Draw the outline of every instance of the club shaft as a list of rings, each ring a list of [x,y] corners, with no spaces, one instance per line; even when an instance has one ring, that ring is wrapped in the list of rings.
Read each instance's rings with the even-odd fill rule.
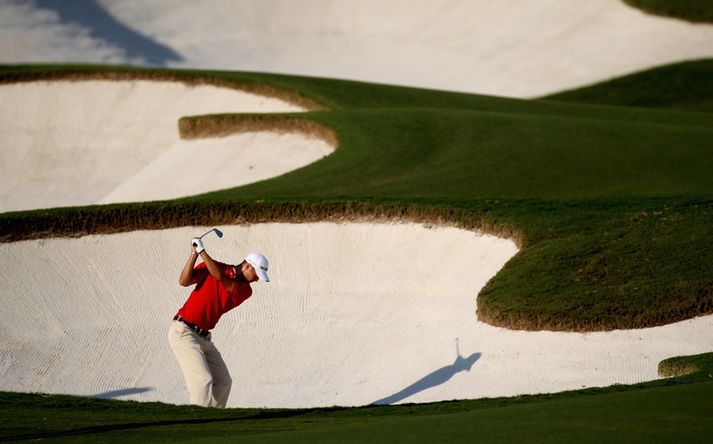
[[[214,231],[215,231],[215,228],[212,229],[206,232],[200,236],[198,237],[201,239],[205,236],[209,234]]]

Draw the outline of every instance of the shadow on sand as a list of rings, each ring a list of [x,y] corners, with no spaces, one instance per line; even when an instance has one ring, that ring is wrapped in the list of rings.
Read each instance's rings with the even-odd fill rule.
[[[155,390],[151,387],[135,387],[133,388],[121,389],[110,391],[105,392],[93,395],[91,395],[92,397],[108,399],[112,399],[130,395],[138,394],[147,392]]]
[[[57,13],[61,22],[70,25],[78,25],[88,30],[91,37],[96,38],[123,49],[127,57],[131,59],[140,58],[152,65],[163,66],[169,62],[176,62],[184,60],[181,56],[169,47],[161,44],[135,31],[116,19],[96,0],[70,1],[42,0],[35,0],[36,8],[52,10]]]
[[[481,353],[474,353],[465,358],[460,355],[458,339],[456,339],[456,347],[457,357],[453,363],[442,368],[438,369],[398,392],[386,397],[373,402],[372,405],[392,404],[403,400],[415,394],[440,385],[448,381],[457,373],[470,370],[474,363],[481,357]]]

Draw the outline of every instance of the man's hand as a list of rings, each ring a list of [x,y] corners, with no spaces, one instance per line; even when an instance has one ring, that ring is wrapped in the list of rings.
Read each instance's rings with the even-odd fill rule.
[[[197,238],[193,238],[192,241],[191,241],[196,253],[199,254],[203,251],[205,250],[201,239]]]

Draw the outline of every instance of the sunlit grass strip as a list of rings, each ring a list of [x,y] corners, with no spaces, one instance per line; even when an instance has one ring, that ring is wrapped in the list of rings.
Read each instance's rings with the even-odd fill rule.
[[[515,226],[501,218],[487,216],[472,210],[431,205],[380,202],[344,201],[260,201],[211,202],[190,202],[186,203],[158,202],[65,208],[9,213],[0,216],[0,242],[13,242],[22,240],[58,237],[79,237],[92,234],[107,234],[140,230],[164,229],[193,225],[238,225],[275,222],[290,223],[333,222],[341,223],[356,222],[413,222],[436,226],[452,226],[509,238],[518,243],[522,242],[521,233]]]
[[[701,373],[702,379],[713,378],[713,353],[705,353],[705,354],[686,356],[674,357],[661,361],[658,366],[658,374],[662,377],[679,377]]]
[[[330,128],[316,121],[293,114],[215,114],[213,115],[184,117],[179,120],[179,134],[182,139],[195,139],[211,137],[220,137],[240,133],[267,131],[281,133],[299,133],[320,139],[337,149],[339,142],[336,133]]]

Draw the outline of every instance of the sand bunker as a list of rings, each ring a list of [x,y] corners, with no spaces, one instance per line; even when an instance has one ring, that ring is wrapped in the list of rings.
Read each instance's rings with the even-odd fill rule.
[[[648,15],[625,4],[622,0],[496,0],[390,0],[364,0],[357,2],[322,0],[285,1],[277,0],[249,1],[219,0],[196,2],[111,0],[88,4],[72,2],[44,2],[44,9],[27,2],[5,2],[0,19],[0,62],[86,62],[291,73],[520,97],[532,97],[592,83],[658,65],[713,56],[713,26]],[[81,20],[89,5],[94,7],[93,20]]]
[[[271,260],[271,283],[256,283],[254,297],[222,318],[213,335],[231,370],[235,384],[228,406],[300,407],[434,401],[547,392],[657,379],[657,363],[666,357],[705,352],[713,348],[713,315],[657,328],[590,334],[510,331],[479,323],[475,317],[477,291],[518,251],[511,241],[453,228],[428,228],[415,224],[274,224],[224,227],[225,238],[206,238],[206,247],[219,259],[235,263],[251,249],[263,250]],[[186,227],[175,229],[0,244],[0,306],[0,390],[63,393],[177,403],[189,402],[179,369],[166,340],[171,318],[189,294],[176,281],[189,252],[188,240],[206,227]]]
[[[0,212],[51,207],[168,199],[233,187],[277,176],[311,163],[331,153],[334,149],[326,143],[300,134],[251,133],[211,139],[179,140],[178,118],[188,115],[231,112],[297,112],[305,110],[284,101],[226,88],[205,85],[189,86],[176,82],[130,81],[92,81],[76,82],[63,81],[20,83],[0,86],[0,132],[3,136],[0,142]]]

